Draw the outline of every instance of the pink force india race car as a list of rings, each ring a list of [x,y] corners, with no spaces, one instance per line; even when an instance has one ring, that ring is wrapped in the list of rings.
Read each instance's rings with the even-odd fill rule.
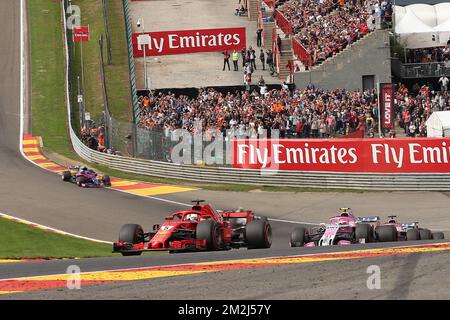
[[[356,243],[383,242],[407,240],[420,240],[443,239],[445,235],[441,232],[432,232],[428,229],[419,228],[417,222],[409,223],[400,223],[395,220],[395,216],[389,216],[389,220],[382,225],[378,216],[356,217],[350,210],[350,208],[340,208],[340,214],[330,218],[329,223],[324,223],[309,230],[304,227],[296,227],[291,234],[290,247],[315,246],[346,245]]]
[[[204,200],[195,200],[192,209],[179,211],[166,217],[164,223],[154,225],[152,231],[145,233],[140,225],[134,224],[127,224],[122,227],[119,234],[119,240],[113,244],[113,252],[120,252],[123,256],[138,255],[146,251],[167,251],[171,252],[225,250],[244,247],[251,249],[270,248],[272,243],[272,232],[270,224],[265,217],[258,217],[251,211],[238,210],[234,211],[215,211],[209,204],[201,204]]]

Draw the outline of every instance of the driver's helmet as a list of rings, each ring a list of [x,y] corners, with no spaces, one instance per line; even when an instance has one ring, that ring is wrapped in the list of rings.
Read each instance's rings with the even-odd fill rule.
[[[390,219],[389,218],[388,223],[396,223],[396,220],[394,219]]]
[[[341,213],[340,214],[341,217],[349,217],[349,212],[348,214],[349,208],[340,208]]]
[[[89,169],[85,166],[81,167],[80,171],[82,171],[83,172],[88,170]]]
[[[193,214],[188,214],[185,216],[185,220],[188,221],[197,221],[198,219],[198,214],[192,213]]]

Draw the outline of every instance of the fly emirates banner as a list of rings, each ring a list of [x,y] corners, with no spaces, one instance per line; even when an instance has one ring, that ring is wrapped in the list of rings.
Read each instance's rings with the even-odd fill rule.
[[[450,172],[450,138],[418,138],[416,139],[307,139],[253,140],[233,140],[233,164],[234,168],[273,170],[325,171],[340,172],[394,173],[441,173]]]
[[[211,29],[191,30],[169,31],[141,33],[134,33],[132,39],[133,45],[134,57],[144,57],[144,48],[147,56],[156,56],[182,54],[204,52],[219,52],[227,50],[231,51],[235,49],[238,51],[246,47],[246,30],[243,26],[238,28],[229,28]]]

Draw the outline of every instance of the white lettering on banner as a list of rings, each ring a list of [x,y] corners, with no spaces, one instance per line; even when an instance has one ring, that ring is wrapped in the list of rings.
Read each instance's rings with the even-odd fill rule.
[[[231,34],[226,34],[224,38],[224,44],[227,45],[231,45],[231,43],[229,41],[231,40],[232,36]]]
[[[263,155],[259,147],[255,149],[255,146],[251,145],[239,144],[238,147],[238,159],[239,163],[243,163],[245,162],[244,158],[245,154],[249,153],[249,164],[250,164],[254,165],[258,163],[262,165],[262,168],[266,168],[266,167],[268,163],[268,152],[267,148],[264,148]],[[245,150],[249,148],[249,151]]]
[[[169,34],[168,37],[168,45],[170,49],[175,49],[179,48],[179,46],[175,44],[176,38],[178,38],[178,35],[174,34]]]
[[[410,158],[410,162],[414,164],[441,164],[445,163],[445,164],[449,163],[449,158],[450,148],[446,148],[446,142],[442,142],[442,148],[436,147],[423,147],[417,143],[410,143],[409,146]]]
[[[158,52],[161,53],[163,51],[164,45],[164,38],[160,38],[158,42],[158,39],[153,38],[154,44]]]
[[[391,125],[391,120],[392,122],[391,115],[391,94],[389,93],[384,93],[384,105],[385,113],[384,111],[385,124],[387,125]]]
[[[237,144],[235,150],[234,164],[243,167],[266,169],[275,168],[282,170],[329,170],[362,172],[371,170],[367,172],[417,172],[434,172],[450,172],[450,144],[446,141],[437,141],[432,139],[415,141],[391,140],[378,139],[377,141],[369,142],[356,141],[353,143],[337,141],[309,142],[301,141],[295,142],[287,140],[274,140],[269,142],[253,141]]]
[[[277,164],[282,164],[286,163],[285,161],[281,161],[279,158],[279,154],[280,156],[283,152],[279,149],[283,148],[283,146],[279,144],[274,144],[273,146],[275,155],[274,156],[274,162]],[[266,149],[267,151],[267,148]]]
[[[306,142],[304,148],[287,148],[281,144],[272,144],[273,161],[275,165],[284,164],[336,164],[336,159],[342,164],[353,164],[357,162],[356,148],[337,148],[333,146],[328,149],[326,148],[309,148],[309,144]],[[267,146],[262,149],[251,144],[250,145],[242,144],[238,144],[237,149],[238,156],[237,158],[238,164],[242,164],[247,163],[251,165],[260,164],[262,168],[266,168],[269,163],[269,150]],[[285,160],[282,159],[281,155],[285,155]]]
[[[239,34],[234,34],[233,37],[235,41],[236,42],[233,44],[238,45],[241,43],[241,38],[240,40]]]
[[[414,164],[419,164],[423,162],[420,160],[416,160],[415,155],[416,154],[420,152],[417,149],[416,151],[416,147],[420,147],[422,145],[415,143],[411,143],[410,145],[409,143],[410,155],[410,162]]]
[[[393,163],[397,164],[397,168],[401,168],[403,166],[404,150],[402,147],[398,147],[398,153],[396,149],[397,148],[391,147],[390,148],[388,144],[373,144],[371,145],[372,149],[372,155],[373,163],[378,164],[379,162],[378,158],[378,154],[384,154],[385,162],[386,164],[390,164],[392,159]]]
[[[159,40],[155,38],[153,38],[149,35],[147,34],[143,34],[138,36],[138,47],[140,51],[142,51],[147,48],[150,50],[152,50],[154,46],[160,54],[161,53],[163,49],[164,45],[164,38],[160,38]]]
[[[239,34],[226,34],[220,33],[217,35],[201,35],[198,31],[195,36],[180,36],[177,34],[167,34],[167,45],[169,49],[190,48],[212,47],[225,45],[229,46],[234,45],[239,45],[241,41]],[[142,45],[146,44],[150,50],[156,49],[160,53],[164,52],[165,38],[163,37],[153,37],[148,34],[143,35],[139,35],[138,40],[139,50],[143,51]]]
[[[195,44],[195,40],[194,36],[181,36],[183,37],[179,37],[180,47],[183,48],[192,48],[196,46]]]

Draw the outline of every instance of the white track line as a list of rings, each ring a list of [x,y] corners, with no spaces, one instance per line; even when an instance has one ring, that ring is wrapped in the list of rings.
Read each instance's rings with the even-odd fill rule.
[[[8,220],[9,221],[13,221],[21,223],[26,225],[30,225],[45,231],[50,231],[50,232],[58,234],[72,237],[95,242],[108,244],[112,244],[112,242],[95,239],[78,235],[67,232],[51,227],[39,224],[20,218],[2,213],[0,213],[0,218],[4,218]]]

